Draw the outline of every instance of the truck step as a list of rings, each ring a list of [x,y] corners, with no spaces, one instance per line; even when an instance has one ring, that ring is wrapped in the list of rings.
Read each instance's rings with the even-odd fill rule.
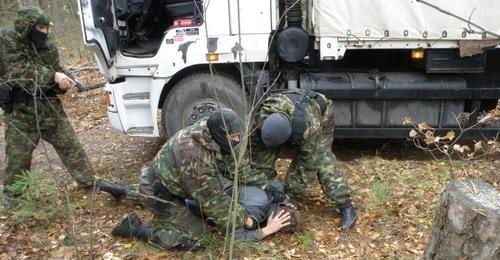
[[[126,133],[130,135],[149,135],[153,134],[154,127],[150,126],[152,127],[132,127],[128,129],[127,129]]]

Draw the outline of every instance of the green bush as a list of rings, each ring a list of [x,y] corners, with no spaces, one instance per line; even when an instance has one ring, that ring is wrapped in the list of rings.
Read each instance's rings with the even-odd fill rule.
[[[11,211],[14,219],[20,221],[34,220],[46,223],[60,217],[65,211],[64,207],[60,201],[58,189],[54,183],[45,179],[41,178],[39,174],[27,171],[24,171],[17,179],[15,183],[8,188],[9,191],[15,194],[22,194],[14,200],[15,202]]]

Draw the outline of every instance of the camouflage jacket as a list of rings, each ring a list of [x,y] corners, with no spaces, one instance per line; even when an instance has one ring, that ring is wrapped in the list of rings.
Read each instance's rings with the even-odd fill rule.
[[[212,140],[207,127],[207,118],[201,120],[192,126],[183,129],[170,138],[157,155],[151,165],[154,169],[163,185],[173,194],[181,198],[194,200],[198,202],[202,210],[206,216],[213,219],[215,223],[222,227],[228,223],[230,207],[233,207],[233,211],[236,215],[236,220],[237,226],[243,226],[247,214],[244,208],[236,203],[232,203],[231,197],[226,195],[222,189],[223,181],[223,177],[232,179],[234,173],[227,165],[227,161],[231,160],[229,156],[223,156],[218,145]],[[248,180],[254,178],[244,176],[252,173],[247,170],[249,166],[242,167],[240,180]]]
[[[0,78],[1,82],[7,82],[11,87],[21,89],[31,94],[37,93],[38,95],[55,96],[55,94],[61,93],[59,89],[55,84],[53,80],[54,73],[57,71],[62,71],[59,61],[59,54],[57,48],[49,40],[48,48],[37,51],[28,37],[30,31],[41,17],[48,20],[45,14],[40,10],[35,9],[29,15],[16,18],[13,28],[5,28],[0,31],[0,57],[2,65],[0,69]]]
[[[262,142],[260,136],[260,127],[268,116],[278,112],[286,115],[291,123],[295,110],[295,105],[293,101],[284,94],[276,94],[263,100],[254,116],[256,129],[253,133],[251,138],[252,166],[260,170],[265,173],[270,177],[275,176],[274,166],[277,156],[278,149],[268,149]],[[306,126],[303,136],[302,142],[299,147],[292,148],[298,152],[297,156],[303,157],[298,170],[303,174],[307,176],[315,175],[318,166],[316,161],[322,130],[322,118],[320,106],[316,100],[307,98],[304,102],[307,102],[305,106],[304,118]],[[299,89],[297,93],[302,93]],[[323,95],[319,95],[327,100]]]

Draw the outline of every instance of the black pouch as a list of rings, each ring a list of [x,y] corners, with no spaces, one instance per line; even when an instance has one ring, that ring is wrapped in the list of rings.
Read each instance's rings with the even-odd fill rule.
[[[0,106],[4,111],[6,113],[12,113],[13,109],[12,102],[12,92],[11,87],[6,84],[0,84]]]

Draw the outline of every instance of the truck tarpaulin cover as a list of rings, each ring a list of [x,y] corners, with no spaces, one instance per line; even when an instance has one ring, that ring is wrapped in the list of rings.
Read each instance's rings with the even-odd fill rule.
[[[463,32],[468,29],[468,24],[415,0],[314,0],[312,9],[314,31],[316,36],[325,37],[348,37],[346,36],[361,38],[417,39],[423,38],[448,40],[481,39],[481,35],[477,33],[466,33],[466,38],[463,38]],[[489,31],[500,34],[500,0],[425,0],[429,3],[458,16],[477,24]],[[479,31],[476,27],[470,26],[474,30]],[[488,38],[493,37],[488,34]]]

